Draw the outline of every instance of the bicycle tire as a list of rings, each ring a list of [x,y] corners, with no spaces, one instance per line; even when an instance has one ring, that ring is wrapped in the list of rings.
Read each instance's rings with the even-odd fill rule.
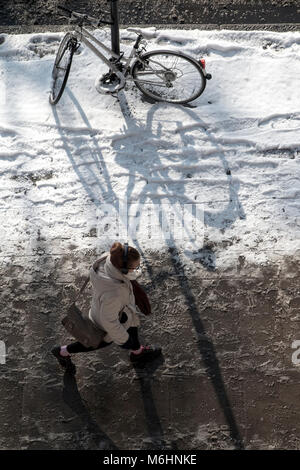
[[[180,52],[167,50],[157,50],[155,51],[150,51],[140,56],[141,60],[137,59],[133,64],[131,68],[131,74],[134,82],[138,89],[147,96],[157,101],[161,101],[180,104],[185,104],[199,97],[204,91],[206,84],[206,78],[201,66],[194,58]],[[165,85],[162,85],[163,81],[157,82],[155,86],[153,81],[151,85],[143,83],[140,78],[145,71],[149,76],[154,69],[150,67],[149,71],[144,67],[152,63],[152,67],[157,66],[160,60],[162,61],[163,56],[167,56],[174,57],[180,58],[181,62],[185,64],[185,66],[189,65],[195,74],[195,78],[200,78],[198,89],[194,87],[187,97],[182,98],[180,95],[184,87],[177,82],[178,87],[176,90],[173,86],[169,88]],[[172,67],[177,67],[177,72],[180,71],[178,64],[173,63]],[[179,77],[174,78],[174,82],[179,78],[181,78],[184,74]],[[172,68],[170,68],[165,72],[170,72]],[[166,96],[168,92],[171,96]],[[161,66],[165,69],[166,65]],[[193,82],[196,83],[197,79]],[[172,90],[169,93],[168,90]]]
[[[57,53],[52,71],[52,78],[51,89],[49,97],[50,104],[54,105],[57,104],[61,97],[65,88],[68,78],[71,66],[74,50],[73,46],[69,42],[72,37],[71,33],[67,33],[64,37],[61,42]],[[58,67],[63,62],[64,55],[66,63],[65,68]],[[62,70],[62,73],[59,72]]]

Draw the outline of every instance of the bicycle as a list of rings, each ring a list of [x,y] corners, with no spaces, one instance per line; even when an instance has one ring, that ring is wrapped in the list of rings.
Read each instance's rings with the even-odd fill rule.
[[[181,104],[185,104],[199,97],[205,89],[207,80],[211,79],[211,74],[206,73],[204,59],[198,60],[179,51],[171,50],[160,50],[146,51],[146,42],[141,34],[136,33],[133,28],[127,28],[135,32],[138,36],[128,57],[124,57],[124,51],[117,54],[100,41],[83,26],[87,24],[97,28],[102,25],[113,25],[112,21],[99,19],[58,6],[63,12],[62,16],[67,16],[76,26],[74,31],[66,33],[61,42],[56,56],[52,72],[52,80],[49,100],[52,105],[57,104],[63,94],[68,78],[74,53],[78,50],[82,42],[109,67],[109,71],[98,80],[96,88],[99,93],[112,94],[117,93],[123,89],[127,81],[132,80],[139,90],[151,100]],[[110,59],[106,57],[88,39],[92,41],[98,46],[111,55]]]

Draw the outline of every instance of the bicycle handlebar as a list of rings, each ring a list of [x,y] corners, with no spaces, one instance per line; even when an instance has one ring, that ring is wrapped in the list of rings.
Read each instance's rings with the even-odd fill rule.
[[[73,11],[59,5],[58,4],[58,9],[62,10],[67,13],[68,13],[68,17],[70,18],[74,17],[76,19],[81,20],[82,24],[85,22],[97,27],[101,25],[102,24],[106,24],[111,25],[114,23],[111,21],[104,21],[84,14]],[[60,16],[64,16],[66,15],[62,15]]]

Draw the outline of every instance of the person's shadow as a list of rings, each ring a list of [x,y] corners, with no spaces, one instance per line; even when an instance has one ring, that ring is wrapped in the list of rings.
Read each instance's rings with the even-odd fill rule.
[[[79,416],[82,421],[84,428],[84,433],[89,435],[95,443],[96,450],[117,450],[118,448],[114,443],[100,428],[96,421],[92,417],[90,413],[84,404],[80,394],[78,390],[77,383],[74,375],[65,372],[63,380],[64,382],[63,395],[63,399],[66,404]]]
[[[162,354],[154,360],[147,363],[133,364],[136,375],[140,385],[141,392],[144,408],[147,428],[151,441],[147,450],[154,449],[168,449],[161,424],[153,397],[152,388],[153,377],[156,371],[164,362],[164,356]],[[174,441],[172,444],[172,450],[176,450],[177,446]]]

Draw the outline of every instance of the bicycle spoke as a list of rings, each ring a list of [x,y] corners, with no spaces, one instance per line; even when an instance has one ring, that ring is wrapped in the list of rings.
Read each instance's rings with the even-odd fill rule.
[[[178,56],[176,59],[176,56],[173,65],[172,63],[172,68],[175,68],[178,62]]]

